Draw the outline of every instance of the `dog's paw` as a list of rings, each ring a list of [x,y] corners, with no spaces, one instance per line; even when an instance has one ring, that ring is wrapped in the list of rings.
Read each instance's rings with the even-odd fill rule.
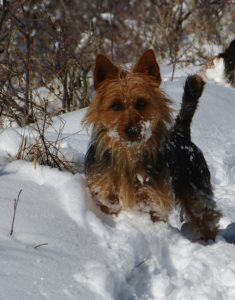
[[[181,233],[188,239],[193,242],[195,242],[199,240],[200,240],[201,236],[200,232],[193,227],[191,223],[184,223],[181,228]]]
[[[195,227],[192,223],[184,223],[181,228],[181,230],[182,234],[190,240],[194,242],[198,241],[205,242],[205,243],[215,241],[216,237],[218,234],[218,228],[216,227],[212,227],[199,228]]]
[[[202,94],[204,87],[205,83],[201,76],[200,76],[196,74],[194,75],[189,75],[186,80],[185,85],[185,91],[186,91],[192,96],[189,98],[194,99],[199,99]]]

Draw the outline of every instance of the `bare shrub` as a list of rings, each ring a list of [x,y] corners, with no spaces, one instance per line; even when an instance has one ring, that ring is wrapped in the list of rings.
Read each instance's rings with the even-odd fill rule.
[[[34,90],[40,87],[45,87],[53,94],[56,89],[59,92],[54,94],[60,102],[61,112],[66,111],[71,111],[86,106],[89,102],[90,93],[89,74],[92,64],[92,58],[95,52],[96,47],[96,43],[91,30],[87,25],[82,23],[79,18],[74,18],[73,14],[74,8],[71,4],[67,4],[63,1],[51,1],[53,2],[34,0],[36,1],[14,1],[9,2],[3,1],[1,7],[2,12],[0,20],[0,76],[0,100],[2,112],[2,116],[16,123],[16,125],[22,127],[28,124],[35,122],[35,106],[37,111],[38,104],[35,100]]]
[[[179,0],[171,1],[166,0],[130,1],[106,1],[94,0],[92,3],[88,1],[64,0],[57,1],[23,0],[15,0],[9,1],[3,0],[0,5],[1,12],[0,21],[0,100],[2,112],[2,116],[22,127],[35,121],[33,117],[33,110],[38,104],[35,100],[34,90],[43,86],[60,102],[60,109],[56,113],[71,111],[89,105],[91,92],[90,83],[91,71],[97,52],[103,52],[107,54],[113,59],[123,63],[127,63],[133,60],[132,56],[137,56],[147,48],[151,47],[155,49],[160,60],[164,60],[173,67],[173,76],[176,64],[201,63],[209,54],[203,45],[212,43],[224,46],[229,43],[227,31],[235,32],[231,25],[235,20],[233,5],[233,1],[210,0],[206,1]]]
[[[53,129],[53,138],[48,138],[46,132],[49,127],[52,129],[52,119],[50,114],[48,111],[48,103],[49,102],[45,101],[43,111],[38,112],[36,118],[34,115],[35,122],[29,126],[28,125],[27,132],[22,137],[22,141],[19,148],[18,152],[13,159],[19,160],[23,160],[32,161],[34,166],[41,165],[46,165],[51,167],[56,168],[62,171],[65,170],[73,174],[81,170],[81,166],[78,162],[68,161],[65,157],[62,151],[61,144],[64,141],[65,137],[63,137],[63,131],[65,123],[61,121],[59,130]]]
[[[89,104],[92,92],[91,81],[91,74],[97,52],[103,52],[114,60],[126,64],[133,61],[133,56],[137,57],[145,50],[150,47],[154,49],[157,54],[158,61],[166,63],[172,66],[172,80],[177,65],[202,64],[211,54],[209,45],[217,45],[222,48],[229,44],[235,33],[233,24],[235,23],[234,1],[209,0],[205,1],[179,0],[171,1],[167,0],[127,1],[106,1],[48,0],[1,0],[0,5],[0,127],[13,126],[23,127],[33,124],[38,135],[36,142],[30,147],[26,138],[22,142],[22,146],[18,154],[20,158],[28,159],[62,169],[70,169],[61,154],[59,146],[60,134],[57,141],[52,143],[46,139],[45,131],[53,116],[85,107]]]

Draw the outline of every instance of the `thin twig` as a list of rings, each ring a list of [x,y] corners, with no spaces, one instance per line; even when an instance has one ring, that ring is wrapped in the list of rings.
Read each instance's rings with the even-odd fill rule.
[[[35,246],[34,245],[34,249],[37,249],[42,246],[47,246],[49,244],[47,243],[43,243],[39,244]]]
[[[17,208],[21,193],[22,193],[22,189],[21,189],[18,194],[18,195],[17,199],[14,199],[14,208],[12,222],[11,227],[10,236],[12,236],[14,229],[14,225],[15,221],[16,213]]]
[[[146,263],[149,259],[150,258],[144,258],[142,261],[135,266],[134,267],[131,272],[128,276],[127,278],[127,282],[129,282],[133,277],[136,270]]]

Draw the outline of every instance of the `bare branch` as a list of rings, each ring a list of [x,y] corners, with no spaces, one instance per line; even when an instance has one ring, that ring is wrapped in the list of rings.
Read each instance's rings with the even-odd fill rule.
[[[13,215],[11,227],[10,236],[11,236],[13,235],[15,220],[17,208],[19,202],[20,196],[22,192],[22,189],[21,189],[18,194],[17,199],[14,199],[14,206]]]
[[[39,247],[46,246],[49,244],[47,243],[43,243],[39,244],[35,246],[34,245],[34,249],[38,249]]]

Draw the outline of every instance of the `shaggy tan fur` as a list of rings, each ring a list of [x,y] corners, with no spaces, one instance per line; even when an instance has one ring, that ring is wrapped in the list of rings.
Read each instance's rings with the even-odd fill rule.
[[[158,157],[155,150],[161,148],[166,133],[171,122],[171,113],[170,102],[159,87],[161,80],[159,69],[152,50],[147,50],[131,72],[123,71],[104,56],[98,55],[94,75],[94,83],[96,90],[96,95],[89,107],[84,121],[87,126],[92,126],[92,142],[96,148],[94,161],[104,161],[108,151],[110,155],[109,165],[104,167],[100,172],[95,169],[88,172],[88,185],[93,196],[103,211],[110,213],[117,213],[122,209],[135,208],[150,213],[153,220],[166,220],[173,205],[173,196],[168,174],[152,174],[151,168],[155,168],[158,163]],[[135,134],[128,135],[129,127]]]

